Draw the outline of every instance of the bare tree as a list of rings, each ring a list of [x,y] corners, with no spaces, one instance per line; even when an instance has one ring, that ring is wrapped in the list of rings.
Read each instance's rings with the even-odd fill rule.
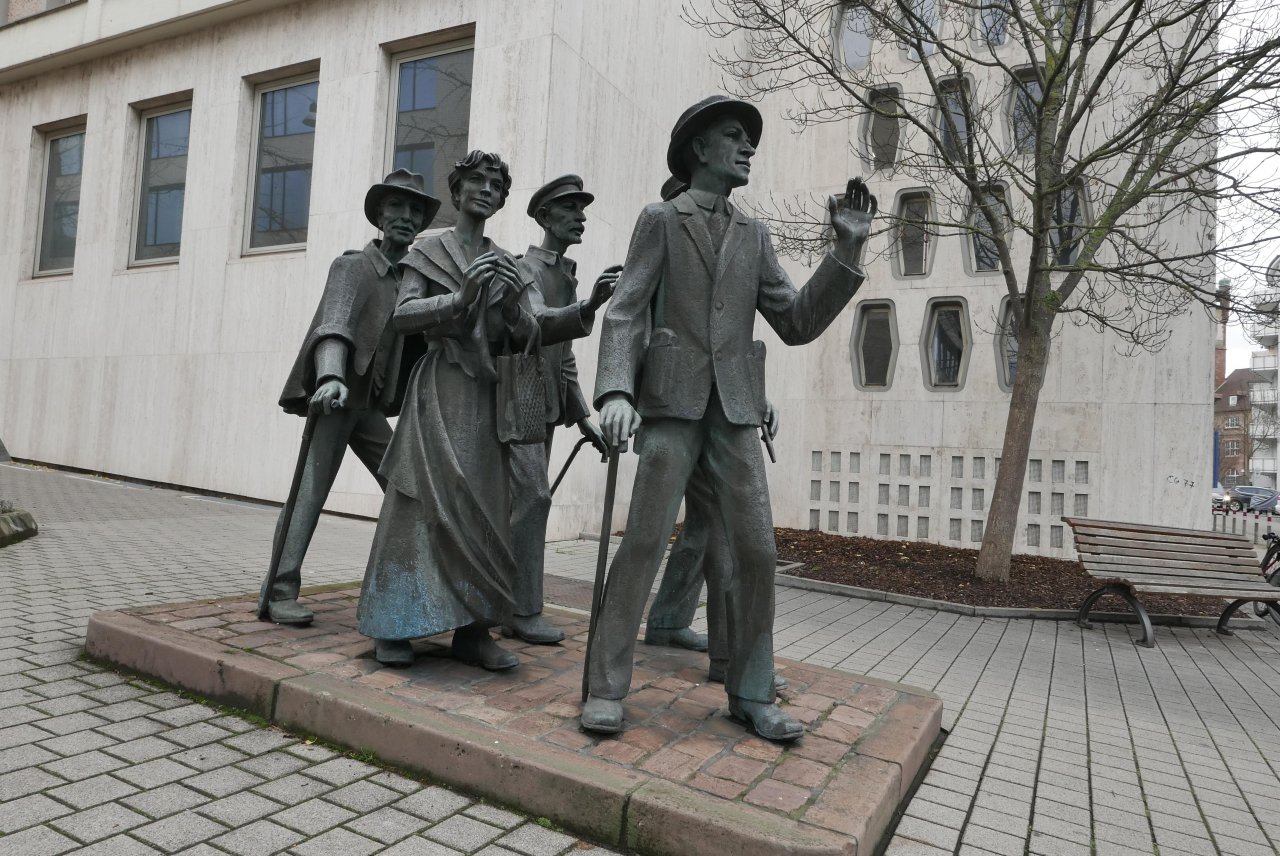
[[[786,91],[793,101],[788,116],[802,126],[856,118],[865,130],[851,143],[871,167],[908,175],[933,190],[934,202],[886,214],[893,251],[935,235],[959,234],[973,243],[973,256],[1000,277],[1014,309],[1003,322],[1016,342],[1016,366],[1001,458],[977,568],[979,578],[1007,579],[1036,413],[1058,318],[1116,332],[1129,350],[1158,350],[1169,338],[1168,320],[1199,305],[1211,310],[1216,300],[1215,265],[1223,259],[1256,271],[1258,247],[1276,235],[1279,194],[1239,166],[1279,151],[1277,88],[1280,83],[1280,23],[1269,5],[1225,0],[885,0],[705,0],[685,6],[685,19],[725,41],[717,59],[743,98]],[[781,249],[796,256],[818,250],[825,240],[811,206],[795,200],[765,207]]]

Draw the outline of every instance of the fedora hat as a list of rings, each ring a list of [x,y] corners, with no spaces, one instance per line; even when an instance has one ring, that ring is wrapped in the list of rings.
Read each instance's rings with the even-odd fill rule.
[[[712,121],[726,115],[734,116],[741,121],[753,146],[758,146],[762,130],[762,117],[757,108],[749,103],[722,95],[712,95],[696,103],[682,113],[672,130],[667,155],[667,165],[673,176],[686,182],[690,177],[682,153],[687,143]]]
[[[400,193],[417,200],[423,204],[425,211],[424,221],[420,231],[425,229],[430,225],[441,206],[440,200],[426,193],[424,179],[422,175],[400,168],[387,175],[383,181],[370,187],[364,201],[364,212],[368,221],[380,229],[379,218],[381,202],[385,196],[391,193]]]
[[[537,211],[545,205],[557,199],[568,197],[576,197],[584,199],[584,205],[589,204],[594,200],[594,195],[584,190],[583,180],[579,175],[567,174],[548,182],[533,193],[526,211],[530,217],[534,217]]]

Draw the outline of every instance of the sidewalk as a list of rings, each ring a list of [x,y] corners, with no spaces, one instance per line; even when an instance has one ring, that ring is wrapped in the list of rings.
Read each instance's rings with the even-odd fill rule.
[[[104,609],[243,593],[257,589],[270,545],[276,510],[0,464],[0,493],[35,513],[41,535],[0,552],[0,833],[0,854],[107,852],[291,853],[520,854],[605,853],[518,817],[285,736],[77,661],[87,616]],[[1155,650],[1134,647],[1125,625],[1083,631],[1069,623],[981,619],[780,587],[776,628],[778,655],[932,689],[945,699],[944,726],[954,729],[901,824],[887,855],[1075,854],[1189,856],[1275,854],[1280,835],[1274,795],[1280,782],[1280,639],[1270,630],[1221,638],[1206,630],[1157,628]],[[373,529],[368,522],[325,517],[309,553],[305,584],[345,582],[360,578]],[[567,541],[549,546],[547,572],[564,578],[590,580],[597,545]]]

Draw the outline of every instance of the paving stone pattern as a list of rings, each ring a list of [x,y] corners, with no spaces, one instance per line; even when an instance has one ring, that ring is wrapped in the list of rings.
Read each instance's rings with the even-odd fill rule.
[[[41,523],[41,535],[0,551],[0,855],[75,854],[262,854],[282,852],[304,856],[387,854],[394,856],[551,856],[613,853],[497,807],[360,762],[295,736],[249,722],[80,660],[85,624],[93,612],[150,603],[230,595],[257,588],[269,550],[275,511],[254,504],[226,502],[63,473],[0,465],[0,496],[20,498]],[[309,552],[307,584],[349,581],[361,572],[373,528],[366,522],[326,517]]]
[[[102,609],[237,594],[257,589],[274,525],[274,510],[0,465],[0,492],[35,512],[42,534],[0,552],[0,819],[1,853],[111,852],[113,856],[152,852],[264,853],[269,843],[295,853],[366,852],[452,854],[476,845],[484,854],[581,852],[570,838],[537,849],[522,842],[547,830],[438,788],[424,786],[371,767],[343,783],[355,762],[76,661],[88,615]],[[1109,625],[1086,631],[1069,623],[983,619],[779,587],[776,634],[778,655],[931,689],[945,699],[944,725],[953,731],[911,804],[885,856],[1022,856],[1260,856],[1280,851],[1280,637],[1269,629],[1220,638],[1208,630],[1156,628],[1156,649],[1138,648],[1130,627]],[[351,581],[362,574],[372,527],[369,523],[326,516],[305,570],[307,584]],[[595,543],[551,544],[547,573],[585,581],[594,572]],[[351,808],[333,793],[360,781],[405,794],[373,810]],[[505,831],[481,845],[474,823]]]

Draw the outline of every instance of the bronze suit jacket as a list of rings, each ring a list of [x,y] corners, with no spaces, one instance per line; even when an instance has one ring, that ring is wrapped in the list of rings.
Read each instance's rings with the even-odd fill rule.
[[[598,408],[604,396],[617,392],[627,395],[643,418],[701,419],[715,386],[728,421],[738,425],[761,425],[765,410],[764,379],[764,343],[753,340],[755,312],[759,312],[787,345],[804,344],[820,336],[859,288],[865,276],[828,253],[802,290],[796,291],[777,260],[766,226],[733,209],[722,247],[714,249],[705,215],[687,191],[670,201],[648,205],[638,219],[617,289],[604,315],[594,401]]]
[[[412,363],[424,352],[421,348],[409,347],[390,329],[390,320],[396,305],[399,282],[396,267],[381,254],[378,241],[371,241],[362,251],[349,250],[332,262],[324,290],[300,351],[280,397],[279,404],[287,413],[306,415],[309,400],[316,388],[315,348],[323,340],[333,336],[347,344],[346,366],[341,375],[349,390],[348,409],[378,409],[390,415],[396,415]],[[374,375],[380,375],[380,388],[375,390]],[[375,400],[374,395],[385,390],[386,394]]]

